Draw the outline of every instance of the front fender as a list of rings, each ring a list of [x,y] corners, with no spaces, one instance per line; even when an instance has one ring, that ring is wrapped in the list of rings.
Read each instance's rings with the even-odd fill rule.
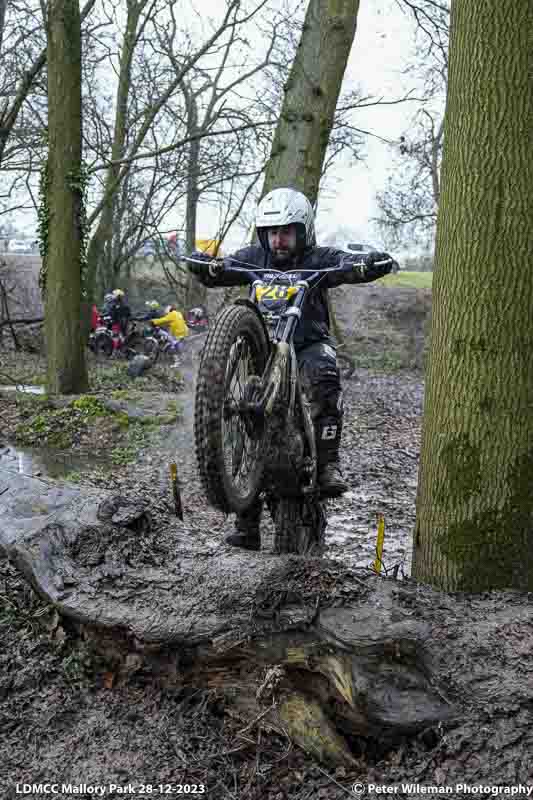
[[[270,348],[270,335],[268,329],[264,320],[258,308],[252,301],[247,298],[237,298],[232,304],[239,305],[243,305],[247,307],[253,311],[261,322],[262,326],[266,340]]]

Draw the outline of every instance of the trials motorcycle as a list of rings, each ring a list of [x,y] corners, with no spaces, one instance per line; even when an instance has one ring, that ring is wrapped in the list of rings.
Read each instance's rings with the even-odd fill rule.
[[[298,275],[309,273],[305,280],[291,281],[291,275],[271,268],[261,269],[232,259],[231,271],[243,272],[250,286],[248,299],[238,298],[220,312],[208,333],[202,353],[196,382],[194,432],[196,456],[202,485],[211,505],[226,513],[243,513],[262,494],[270,511],[275,528],[272,552],[321,555],[324,549],[327,518],[317,479],[317,454],[310,402],[301,384],[293,338],[307,295],[317,289],[329,269],[298,271]],[[185,261],[202,264],[214,274],[224,268],[224,259],[202,260],[189,257]]]

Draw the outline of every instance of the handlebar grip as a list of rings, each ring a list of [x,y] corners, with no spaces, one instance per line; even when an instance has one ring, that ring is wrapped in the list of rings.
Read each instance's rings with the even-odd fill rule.
[[[209,260],[202,258],[196,258],[189,256],[183,258],[184,261],[188,263],[199,264],[207,268],[210,277],[217,277],[224,269],[224,259],[210,258]]]

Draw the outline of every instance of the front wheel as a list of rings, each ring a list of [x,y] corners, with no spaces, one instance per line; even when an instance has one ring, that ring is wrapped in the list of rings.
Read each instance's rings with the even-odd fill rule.
[[[150,358],[152,365],[156,363],[158,359],[160,351],[159,344],[155,337],[146,337],[143,344],[144,355]]]
[[[233,305],[224,309],[219,315],[206,340],[197,377],[194,428],[196,456],[203,488],[211,505],[225,512],[243,512],[253,503],[260,488],[264,467],[263,427],[259,422],[243,415],[240,405],[263,373],[268,356],[269,344],[261,321],[254,310],[243,305]]]

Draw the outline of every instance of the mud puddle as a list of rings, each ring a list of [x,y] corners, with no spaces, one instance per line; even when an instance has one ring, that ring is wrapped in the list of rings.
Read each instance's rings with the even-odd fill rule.
[[[20,384],[18,385],[1,385],[0,388],[1,391],[17,391],[23,393],[42,395],[45,393],[45,386],[26,385]]]
[[[103,467],[109,462],[104,458],[97,458],[93,456],[53,451],[40,448],[24,448],[16,447],[8,443],[4,447],[0,447],[0,471],[21,474],[28,476],[57,479],[72,477],[73,473],[81,473],[99,467]]]
[[[376,556],[378,515],[382,514],[385,521],[385,535],[382,559],[385,573],[391,574],[397,565],[399,575],[409,575],[411,567],[412,532],[415,524],[415,503],[418,472],[418,462],[423,394],[423,385],[419,375],[400,375],[371,374],[359,372],[355,381],[345,383],[345,421],[341,459],[344,475],[350,489],[344,496],[328,504],[327,555],[353,567],[370,567]]]
[[[378,515],[373,516],[355,517],[353,511],[338,512],[329,514],[327,533],[327,556],[351,567],[364,568],[371,568],[376,557],[378,522]],[[397,567],[399,576],[410,575],[412,538],[411,532],[395,523],[393,514],[388,514],[383,510],[385,522],[385,536],[381,559],[383,571],[389,574]],[[349,492],[345,497],[348,501],[355,492]]]

